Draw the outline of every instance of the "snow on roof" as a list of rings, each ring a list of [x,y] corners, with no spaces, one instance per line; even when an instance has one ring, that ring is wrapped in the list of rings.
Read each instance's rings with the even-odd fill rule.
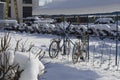
[[[111,20],[113,22],[115,21],[111,18],[99,18],[95,21],[98,22],[108,22],[108,24]]]
[[[33,10],[33,15],[53,15],[68,14],[66,15],[73,14],[87,14],[98,13],[102,13],[111,12],[118,11],[120,10],[119,8],[120,4],[120,0],[53,0],[53,2],[45,5],[41,7],[37,7],[37,8]]]
[[[88,7],[90,7],[94,6],[92,7],[97,6],[101,6],[113,4],[117,4],[120,3],[120,0],[53,0],[53,2],[42,7],[42,8],[49,9],[59,9],[63,8],[61,9],[68,8],[75,8]]]

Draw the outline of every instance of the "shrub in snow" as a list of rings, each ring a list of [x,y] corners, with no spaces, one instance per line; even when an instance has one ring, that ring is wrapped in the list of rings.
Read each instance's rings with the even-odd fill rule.
[[[44,66],[39,60],[37,56],[35,59],[35,55],[31,54],[33,53],[25,52],[16,52],[15,55],[15,61],[14,59],[15,63],[19,63],[20,67],[20,69],[24,69],[24,71],[23,71],[19,80],[37,80],[38,76],[44,73]]]
[[[5,36],[1,38],[0,47],[0,80],[18,80],[23,70],[21,69],[20,71],[19,68],[20,66],[17,64],[13,64],[14,60],[14,52],[12,52],[9,50],[9,46],[10,40],[12,38],[9,38],[9,34],[6,34]]]
[[[44,72],[44,65],[39,61],[38,56],[36,57],[37,56],[29,52],[30,50],[30,49],[29,47],[28,52],[23,52],[17,51],[18,49],[18,41],[15,48],[15,50],[11,50],[10,47],[10,43],[11,37],[10,39],[9,34],[5,34],[5,36],[1,39],[0,48],[0,80],[37,80],[39,75],[43,74]]]
[[[45,54],[45,50],[36,46],[33,44],[32,43],[28,44],[27,41],[28,40],[21,42],[21,40],[18,40],[16,44],[15,51],[24,52],[30,52],[35,55],[37,55],[35,56],[39,58],[40,61],[44,56]],[[26,44],[27,44],[27,45],[26,46]]]
[[[23,42],[20,41],[23,39],[19,39],[21,40],[18,40],[15,47],[15,51],[26,52],[30,52],[31,50],[34,46],[34,44],[30,43],[29,47],[27,41],[27,40]],[[26,44],[27,44],[27,45],[26,46]]]

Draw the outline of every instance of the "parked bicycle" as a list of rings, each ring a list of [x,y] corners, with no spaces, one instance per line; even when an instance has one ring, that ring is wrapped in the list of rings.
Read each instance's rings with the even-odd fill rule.
[[[62,55],[69,55],[70,53],[71,47],[71,43],[74,44],[70,39],[69,36],[69,28],[71,24],[71,23],[64,29],[61,28],[61,30],[64,32],[62,34],[62,38],[53,39],[51,43],[50,42],[49,50],[49,54],[50,58],[56,58],[57,57],[59,52],[62,52]]]
[[[73,48],[72,54],[72,58],[73,64],[77,63],[80,57],[80,60],[85,61],[88,55],[87,53],[88,41],[88,36],[86,35],[82,35],[84,34],[77,36],[78,40],[75,44]]]

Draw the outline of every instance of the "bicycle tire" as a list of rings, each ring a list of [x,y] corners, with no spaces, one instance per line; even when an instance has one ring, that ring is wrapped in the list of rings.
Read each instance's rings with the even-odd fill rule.
[[[49,57],[52,58],[56,58],[58,55],[59,51],[58,42],[56,41],[52,41],[49,47]]]

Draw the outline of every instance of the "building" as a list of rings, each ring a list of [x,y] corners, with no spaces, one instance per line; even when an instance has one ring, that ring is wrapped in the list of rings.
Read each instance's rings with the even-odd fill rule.
[[[40,0],[17,0],[18,9],[18,13],[20,22],[22,22],[24,18],[31,16],[32,16],[32,11],[35,7],[39,5],[38,1]],[[15,10],[14,6],[14,2],[13,1],[15,0],[10,0],[9,8],[8,15],[9,19],[16,19]],[[0,0],[4,2],[7,0]]]
[[[5,4],[4,2],[0,2],[0,19],[3,19],[4,17]]]

